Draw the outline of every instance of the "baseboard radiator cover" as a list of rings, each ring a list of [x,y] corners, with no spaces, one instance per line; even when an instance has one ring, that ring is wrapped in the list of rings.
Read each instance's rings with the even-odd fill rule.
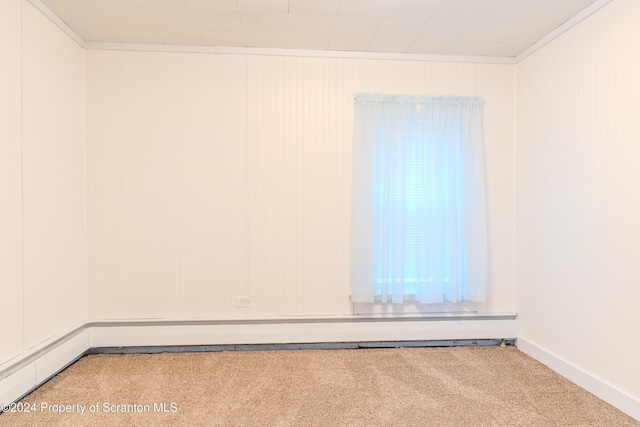
[[[213,345],[205,346],[201,345],[185,346],[144,346],[122,347],[101,347],[88,349],[85,355],[94,354],[146,354],[200,352],[245,351],[268,351],[291,350],[326,350],[349,349],[371,349],[425,347],[445,347],[474,346],[478,347],[495,346],[516,346],[516,339],[482,339],[480,340],[445,340],[411,341],[362,342],[310,343],[266,344]]]
[[[88,322],[50,339],[26,353],[0,365],[0,403],[9,403],[18,401],[83,356],[98,353],[150,353],[186,351],[236,351],[405,347],[413,346],[514,345],[518,332],[516,314],[495,315],[456,316],[444,315],[384,317],[308,317],[298,318],[176,321],[162,320],[127,320]]]

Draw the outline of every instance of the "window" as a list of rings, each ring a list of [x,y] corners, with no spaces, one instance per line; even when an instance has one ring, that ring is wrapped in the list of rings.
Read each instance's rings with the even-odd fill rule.
[[[356,98],[354,131],[352,209],[352,302],[385,302],[402,303],[407,300],[430,303],[485,300],[487,275],[486,220],[480,98],[422,97],[360,94]]]

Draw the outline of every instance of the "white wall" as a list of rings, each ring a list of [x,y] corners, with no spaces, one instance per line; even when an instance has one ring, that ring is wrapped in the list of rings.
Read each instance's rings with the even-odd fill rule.
[[[198,317],[224,310],[236,294],[247,295],[247,167],[246,58],[202,55],[126,52],[122,53],[87,51],[87,106],[86,111],[87,149],[90,309],[90,318],[151,317]]]
[[[0,363],[22,353],[51,337],[64,332],[86,319],[83,139],[83,50],[72,41],[26,1],[4,0],[0,7],[0,59],[2,63],[0,75],[0,114],[2,118],[0,129],[0,192],[2,196],[2,208],[0,212],[0,240],[2,299],[0,318],[3,329]]]
[[[640,401],[640,286],[639,256],[640,252],[640,120],[640,3],[636,0],[616,0],[582,23],[517,65],[517,103],[516,270],[517,304],[521,330],[520,337]]]
[[[22,76],[21,21],[21,0],[0,1],[0,95],[0,160],[0,224],[0,284],[3,303],[0,312],[0,325],[11,325],[11,327],[3,327],[2,345],[0,345],[0,363],[20,353],[23,347],[22,250],[21,152],[21,80]]]
[[[89,318],[224,318],[260,316],[351,314],[349,295],[349,236],[353,95],[360,91],[484,96],[490,247],[490,301],[479,308],[486,312],[511,312],[514,308],[512,280],[514,88],[514,66],[504,65],[433,63],[348,59],[98,51],[86,51],[86,123],[88,203]],[[254,309],[236,309],[235,296],[255,296]]]

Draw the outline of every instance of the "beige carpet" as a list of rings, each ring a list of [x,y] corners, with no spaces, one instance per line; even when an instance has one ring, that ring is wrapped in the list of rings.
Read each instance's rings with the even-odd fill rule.
[[[0,416],[0,426],[381,426],[640,426],[638,422],[553,372],[513,347],[461,347],[457,348],[426,348],[276,351],[160,354],[150,355],[87,355],[21,401],[37,411],[28,413],[6,413]],[[62,405],[77,405],[64,408],[75,412],[57,414]],[[150,412],[121,412],[125,409]]]

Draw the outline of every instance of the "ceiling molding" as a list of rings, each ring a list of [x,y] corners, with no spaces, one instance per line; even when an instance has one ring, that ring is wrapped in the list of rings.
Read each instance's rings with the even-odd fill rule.
[[[46,6],[39,0],[27,0],[46,17],[56,25],[66,34],[82,48],[86,48],[86,44],[84,40],[73,30],[54,13]]]
[[[218,46],[194,46],[172,45],[144,44],[110,43],[86,42],[84,48],[92,50],[139,51],[150,52],[194,53],[211,54],[246,55],[286,56],[327,58],[415,61],[430,62],[452,62],[498,64],[514,64],[515,58],[509,57],[446,55],[395,53],[347,51],[313,50],[274,48],[232,47]]]
[[[174,45],[88,42],[83,39],[44,4],[39,0],[26,0],[30,3],[81,47],[85,49],[99,50],[186,53],[215,54],[289,56],[327,58],[358,59],[389,60],[433,62],[479,63],[492,64],[517,64],[590,16],[614,0],[597,0],[589,6],[567,21],[520,54],[514,57],[492,56],[475,56],[432,54],[391,53],[379,52],[316,50],[217,46]]]
[[[596,0],[595,2],[564,23],[526,50],[514,58],[514,63],[518,63],[560,36],[564,33],[592,15],[614,0]]]

